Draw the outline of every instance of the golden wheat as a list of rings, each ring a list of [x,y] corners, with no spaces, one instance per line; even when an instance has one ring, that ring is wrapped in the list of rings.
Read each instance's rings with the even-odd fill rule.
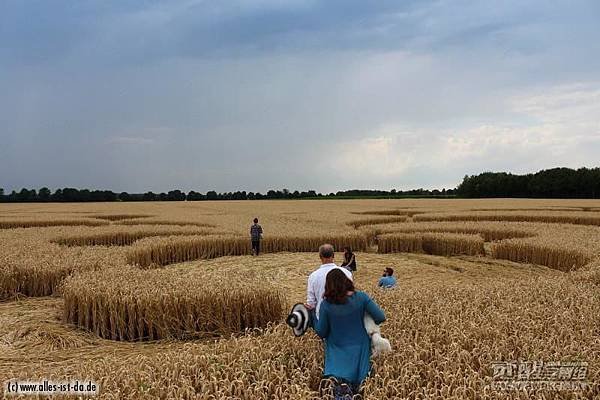
[[[91,331],[103,338],[118,340],[152,340],[170,338],[186,339],[244,332],[247,329],[266,327],[268,323],[282,319],[284,304],[282,295],[263,281],[253,280],[243,276],[223,278],[216,276],[210,279],[205,276],[196,277],[192,274],[172,273],[161,271],[142,271],[136,268],[125,268],[117,270],[89,272],[75,275],[66,279],[60,289],[65,301],[63,321]]]
[[[498,259],[505,259],[522,263],[529,263],[543,265],[563,271],[569,271],[580,268],[592,260],[593,256],[587,251],[548,244],[539,244],[529,243],[521,241],[509,240],[493,244],[491,248],[491,256]]]
[[[393,224],[381,226],[364,226],[359,229],[365,232],[368,236],[373,237],[388,233],[424,233],[428,232],[447,233],[472,234],[481,235],[486,242],[515,238],[523,238],[535,236],[540,234],[540,229],[534,225],[517,222],[484,222],[462,221],[454,222],[424,222]]]
[[[125,258],[122,252],[97,249],[93,251],[86,250],[85,255],[73,248],[74,251],[31,252],[15,260],[11,257],[3,257],[0,269],[0,299],[15,298],[22,296],[46,296],[54,294],[63,279],[75,271],[80,271],[110,268],[117,265],[125,265]]]
[[[91,215],[90,217],[92,218],[103,219],[111,221],[118,221],[134,219],[139,219],[152,217],[152,215],[142,214],[110,214],[106,215],[100,214],[96,214],[98,215]]]
[[[0,298],[60,294],[56,288],[64,281],[65,296],[0,302],[0,383],[10,379],[94,379],[102,385],[99,399],[317,399],[323,362],[322,342],[312,333],[295,339],[279,314],[267,322],[270,304],[258,299],[257,312],[244,314],[248,309],[236,302],[254,289],[283,294],[283,313],[291,304],[304,300],[307,275],[320,264],[316,253],[286,253],[201,260],[149,271],[126,265],[133,251],[156,264],[193,260],[197,257],[249,253],[248,225],[258,215],[266,232],[263,247],[271,251],[315,251],[320,241],[333,241],[339,251],[346,242],[357,249],[358,270],[354,275],[356,286],[368,292],[385,310],[388,320],[382,325],[383,335],[391,340],[394,353],[374,361],[374,371],[364,384],[364,399],[575,399],[600,398],[600,363],[596,317],[600,312],[600,231],[597,226],[562,224],[564,216],[595,218],[598,202],[574,200],[434,200],[220,202],[0,205],[0,221],[72,220],[75,213],[99,215],[160,215],[159,222],[187,222],[216,226],[206,234],[220,232],[219,237],[143,237],[129,248],[101,246],[59,246],[52,239],[94,240],[94,236],[147,232],[190,231],[202,226],[134,226],[153,218],[101,226],[48,226],[41,229],[7,229],[0,231]],[[523,391],[502,393],[485,387],[491,380],[491,362],[517,360],[588,361],[588,387],[580,392]],[[411,222],[358,225],[357,232],[347,228],[359,212],[398,210],[418,211]],[[452,255],[469,241],[457,234],[480,234],[491,243],[492,256],[530,264],[526,265],[485,257],[437,257],[426,252]],[[418,237],[421,248],[418,254],[371,254],[368,241],[379,236],[381,252],[388,246],[401,246]],[[460,214],[510,215],[501,221],[426,221],[419,218]],[[375,287],[382,268],[392,265],[399,281],[397,290],[380,291]],[[467,252],[480,253],[483,238],[474,238]],[[181,339],[137,344],[125,341],[162,338]],[[476,208],[514,208],[484,213],[469,211]],[[537,222],[503,222],[528,215]],[[218,340],[186,340],[215,335],[225,334]],[[61,322],[60,315],[90,333]],[[268,326],[240,334],[241,330],[253,325]],[[235,315],[249,315],[251,324],[243,323]],[[385,243],[387,234],[405,239]],[[216,318],[199,318],[200,310]],[[225,303],[223,315],[216,310]],[[554,209],[526,210],[533,207]]]
[[[484,248],[484,239],[478,235],[438,233],[395,233],[382,235],[378,237],[378,253],[407,252],[413,252],[447,256],[458,255],[481,255],[485,253]]]
[[[28,229],[0,232],[0,241],[2,250],[0,254],[0,300],[8,298],[23,296],[45,296],[53,294],[61,281],[72,272],[78,270],[89,270],[109,268],[126,265],[124,249],[118,248],[88,248],[66,247],[50,242],[50,238],[66,234],[66,232],[82,232],[86,229],[104,229],[104,227],[48,227],[42,230]]]
[[[385,224],[390,223],[394,223],[403,222],[407,220],[407,216],[401,215],[403,216],[393,216],[389,217],[371,218],[358,220],[354,220],[347,222],[347,224],[356,228],[367,225]]]
[[[215,227],[215,225],[210,223],[190,221],[180,221],[158,220],[147,220],[145,219],[141,220],[133,219],[128,220],[123,220],[118,223],[120,225],[155,225],[178,226],[184,226],[207,227]]]
[[[475,263],[469,267],[475,281],[459,283],[462,274],[455,272],[440,272],[438,267],[419,264],[405,277],[403,268],[397,268],[401,290],[379,291],[369,283],[377,278],[380,266],[361,271],[356,277],[357,283],[370,293],[386,312],[388,319],[382,326],[383,335],[391,340],[395,350],[384,358],[376,359],[373,372],[363,386],[363,397],[367,400],[406,398],[451,399],[574,399],[595,398],[600,395],[598,345],[596,340],[597,324],[591,316],[600,313],[600,296],[595,286],[571,281],[558,275],[544,277],[545,272],[521,269],[498,276],[486,274],[485,269]],[[323,363],[323,343],[310,331],[301,338],[295,338],[286,326],[280,324],[245,335],[209,342],[185,342],[169,341],[146,344],[134,344],[109,341],[94,342],[72,330],[45,330],[38,326],[35,337],[21,338],[20,348],[3,352],[4,367],[0,372],[0,379],[43,379],[90,378],[101,384],[100,399],[158,399],[169,398],[192,399],[320,399],[318,391]],[[584,361],[589,363],[588,388],[581,392],[553,391],[502,392],[485,389],[492,379],[491,362],[517,360]],[[40,335],[50,332],[74,339],[65,341],[66,348],[36,351],[25,343],[38,343]],[[40,314],[32,314],[32,306],[25,303],[10,308],[12,315],[28,315],[20,323],[43,319],[55,309],[39,304]],[[371,265],[377,259],[390,263],[389,255],[379,255],[364,265]],[[410,259],[396,259],[399,265],[410,264]],[[0,335],[11,332],[0,324]],[[243,272],[252,271],[255,267],[252,263]],[[424,273],[428,278],[418,280]]]
[[[69,236],[61,237],[53,239],[52,242],[60,245],[71,246],[128,246],[141,239],[149,237],[188,235],[209,235],[212,231],[195,229],[181,230],[169,230],[156,229],[152,230],[124,231],[117,231],[113,230],[109,232]]]
[[[368,215],[389,216],[405,216],[412,217],[413,215],[425,213],[427,211],[425,210],[401,209],[396,209],[392,210],[380,210],[368,211],[352,212],[352,214],[359,215]]]
[[[475,213],[453,214],[421,214],[413,216],[415,221],[508,221],[531,222],[553,223],[600,226],[600,215],[589,215],[589,213],[583,213],[578,215],[573,213],[552,213],[548,212],[535,214],[536,213],[508,212],[495,212],[491,213],[483,212],[473,212]]]
[[[127,254],[127,262],[145,268],[155,266],[159,266],[199,259],[208,259],[226,256],[245,255],[252,253],[249,238],[226,236],[201,237],[194,236],[190,237],[173,237],[155,238],[148,240],[140,240]],[[366,250],[368,245],[366,236],[356,233],[352,233],[342,236],[292,237],[267,237],[261,241],[261,253],[290,252],[316,252],[321,244],[330,243],[337,249],[342,249],[346,246],[350,246],[353,250],[360,251]]]
[[[108,222],[89,219],[60,219],[52,220],[36,219],[32,220],[22,219],[16,219],[14,220],[0,220],[0,229],[30,228],[39,227],[68,226],[97,226],[108,225]]]

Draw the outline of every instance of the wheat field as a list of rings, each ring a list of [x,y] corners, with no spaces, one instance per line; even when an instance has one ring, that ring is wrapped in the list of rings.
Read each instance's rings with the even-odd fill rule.
[[[99,399],[317,399],[323,366],[323,351],[320,340],[311,332],[297,339],[283,321],[292,304],[304,301],[307,276],[320,264],[316,252],[322,242],[334,243],[338,264],[344,245],[356,250],[358,265],[354,283],[377,301],[388,315],[381,332],[391,341],[394,352],[374,360],[373,371],[362,387],[364,399],[577,399],[600,398],[600,226],[600,202],[583,200],[402,200],[252,201],[0,205],[0,391],[7,396],[5,381],[92,379],[100,384]],[[528,361],[556,362],[579,361],[588,363],[585,389],[577,391],[528,390],[513,392],[490,389],[495,361]],[[251,257],[248,230],[253,217],[259,217],[264,230],[263,255]],[[384,292],[375,285],[384,267],[394,267],[399,287]]]

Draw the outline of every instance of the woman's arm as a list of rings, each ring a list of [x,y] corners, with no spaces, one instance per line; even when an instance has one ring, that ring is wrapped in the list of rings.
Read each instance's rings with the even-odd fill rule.
[[[366,311],[370,314],[376,324],[379,324],[385,321],[386,317],[384,312],[377,304],[374,300],[372,300],[365,292],[366,302],[365,307]]]
[[[329,334],[329,317],[328,308],[325,300],[321,304],[319,312],[319,318],[313,321],[313,326],[316,333],[322,338],[326,338]]]

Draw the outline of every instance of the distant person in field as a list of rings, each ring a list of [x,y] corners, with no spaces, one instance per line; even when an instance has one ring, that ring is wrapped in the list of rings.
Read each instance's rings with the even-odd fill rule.
[[[357,265],[354,253],[352,251],[351,247],[347,246],[348,247],[344,247],[344,259],[341,265],[341,267],[343,267],[353,272],[355,272],[357,268]]]
[[[381,324],[386,318],[384,312],[365,292],[355,290],[353,282],[347,275],[345,270],[340,268],[331,268],[326,277],[324,296],[324,300],[317,311],[311,309],[310,313],[314,329],[319,336],[324,339],[325,353],[324,378],[335,378],[333,385],[334,394],[335,398],[351,399],[353,395],[358,394],[362,383],[369,373],[371,368],[371,339],[365,328],[364,318],[367,313],[375,324]]]
[[[262,227],[257,223],[259,222],[258,218],[254,218],[253,222],[254,222],[250,229],[251,242],[253,255],[258,256],[260,251],[260,242],[262,238],[263,231]]]
[[[305,305],[307,309],[316,311],[316,317],[319,318],[319,310],[325,291],[325,287],[326,277],[329,272],[334,269],[339,269],[352,281],[352,274],[348,269],[337,266],[334,262],[334,249],[332,245],[328,244],[324,244],[319,247],[319,257],[321,261],[321,266],[309,275],[307,286],[307,300]]]
[[[379,279],[378,286],[384,288],[392,288],[396,286],[396,279],[393,275],[394,271],[391,267],[386,267],[383,273],[383,276]]]

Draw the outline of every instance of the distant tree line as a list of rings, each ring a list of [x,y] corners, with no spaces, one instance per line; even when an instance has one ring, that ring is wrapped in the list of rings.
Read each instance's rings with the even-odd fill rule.
[[[509,197],[536,198],[600,198],[600,168],[580,168],[576,170],[568,168],[555,168],[523,175],[518,175],[502,172],[486,172],[478,175],[466,176],[455,192],[459,197],[474,198]]]
[[[116,201],[129,202],[152,201],[187,201],[222,200],[251,200],[274,199],[308,199],[331,198],[389,198],[412,197],[451,197],[455,195],[453,189],[432,190],[418,189],[405,191],[357,190],[339,191],[335,193],[324,194],[311,190],[307,191],[269,190],[266,194],[242,191],[218,193],[214,191],[209,191],[204,194],[194,191],[186,193],[180,190],[173,190],[166,193],[159,193],[147,192],[142,194],[125,192],[117,193],[106,190],[95,190],[68,188],[58,189],[53,192],[45,187],[38,190],[24,188],[19,191],[13,191],[9,194],[5,194],[4,190],[0,188],[0,202],[112,202]]]
[[[576,170],[567,168],[555,168],[528,174],[520,175],[503,172],[485,172],[477,175],[465,176],[461,184],[455,189],[417,189],[405,191],[389,190],[352,190],[333,192],[326,194],[318,193],[313,190],[306,191],[270,190],[265,193],[240,191],[218,193],[214,190],[203,193],[192,191],[186,193],[180,190],[173,190],[166,193],[129,193],[125,192],[117,193],[107,190],[95,190],[68,188],[58,189],[53,192],[46,187],[37,190],[24,188],[7,194],[0,187],[0,202],[99,202],[172,201],[239,200],[285,199],[370,198],[393,198],[414,197],[444,198],[453,197],[476,198],[512,198],[600,198],[600,168],[580,168]]]

